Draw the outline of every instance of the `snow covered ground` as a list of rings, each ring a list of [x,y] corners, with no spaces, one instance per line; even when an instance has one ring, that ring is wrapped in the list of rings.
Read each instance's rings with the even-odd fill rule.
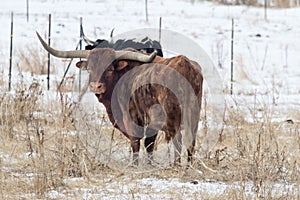
[[[107,181],[105,187],[101,186],[90,188],[85,188],[81,187],[76,189],[82,193],[82,199],[126,199],[130,196],[134,199],[165,199],[204,199],[210,196],[216,196],[219,194],[223,194],[227,190],[231,188],[236,188],[236,190],[243,190],[238,183],[226,184],[222,182],[206,181],[199,181],[195,180],[190,182],[183,182],[177,178],[171,179],[142,178],[144,179],[129,180],[121,180],[127,182],[128,181],[128,184],[120,185],[120,183],[116,181],[111,182]],[[270,189],[273,193],[273,195],[292,192],[292,187],[286,186],[284,188],[282,184],[277,184],[276,186]],[[68,194],[63,194],[63,192],[60,193],[56,191],[50,191],[47,195],[48,198],[56,199],[57,198],[68,199]],[[251,188],[253,186],[250,184],[246,184],[244,190],[247,196],[254,196],[254,193]],[[75,179],[70,181],[76,181],[80,182],[80,179]],[[115,192],[118,191],[118,194]],[[135,192],[133,195],[133,191]]]
[[[11,12],[14,12],[13,49],[13,77],[20,77],[20,61],[18,57],[18,51],[28,48],[37,51],[36,55],[47,56],[36,36],[36,30],[46,39],[48,31],[48,13],[52,16],[51,39],[52,46],[58,49],[69,50],[75,49],[79,39],[80,17],[82,17],[85,34],[92,39],[100,38],[109,39],[110,31],[115,28],[114,34],[117,35],[134,30],[146,28],[158,29],[160,16],[162,19],[162,29],[174,31],[186,36],[202,47],[214,64],[218,81],[206,81],[206,93],[214,93],[212,83],[217,84],[223,89],[222,94],[228,104],[234,105],[232,98],[229,94],[230,86],[230,63],[231,23],[234,18],[234,67],[233,98],[238,100],[240,108],[244,108],[246,113],[245,119],[251,122],[251,113],[247,113],[247,107],[258,106],[258,110],[265,107],[272,109],[273,121],[284,121],[290,119],[296,123],[300,122],[300,24],[300,8],[282,9],[269,9],[266,21],[263,8],[258,8],[242,6],[229,6],[197,1],[193,4],[187,0],[148,0],[149,21],[146,21],[144,0],[29,0],[29,22],[26,18],[26,1],[10,0],[1,3],[0,12],[0,22],[1,26],[0,37],[0,76],[6,85],[8,81],[9,51],[10,44]],[[95,199],[104,197],[101,193],[107,192],[112,198],[126,198],[137,185],[143,188],[154,187],[155,190],[163,190],[163,187],[184,188],[189,198],[194,198],[204,192],[206,194],[224,192],[227,187],[235,187],[234,183],[228,186],[221,183],[200,182],[196,185],[181,182],[176,179],[163,180],[153,178],[139,179],[124,188],[118,195],[118,183],[114,182],[106,186],[104,191],[100,188],[84,188],[81,199]],[[56,90],[56,82],[60,81],[67,65],[65,61],[52,57],[51,62],[54,69],[51,78],[51,89],[49,96]],[[46,89],[46,76],[27,73],[21,74],[26,82],[30,83],[34,79],[43,80]],[[66,197],[63,192],[50,191],[48,198],[62,198]],[[141,194],[138,198],[144,198],[148,199],[162,197],[171,198],[172,194],[156,196],[149,196]],[[78,79],[78,71],[73,66],[68,73]],[[88,93],[83,102],[97,103]],[[17,79],[13,78],[12,90],[16,87]],[[202,65],[204,72],[211,72],[211,69],[207,69]],[[167,39],[162,37],[162,43]],[[275,191],[283,185],[279,185]],[[196,192],[196,196],[190,195]],[[162,193],[158,191],[154,194]]]
[[[0,54],[2,58],[1,65],[1,71],[3,79],[7,79],[9,60],[10,30],[10,14],[14,11],[14,55],[22,48],[32,48],[44,55],[36,36],[35,31],[39,31],[45,38],[48,32],[48,14],[52,14],[52,46],[61,49],[75,49],[79,39],[79,25],[80,17],[83,17],[83,24],[86,35],[92,39],[101,38],[109,39],[110,31],[115,28],[114,34],[118,35],[132,30],[146,28],[158,29],[159,20],[162,16],[162,29],[174,31],[184,35],[192,40],[202,47],[214,64],[219,74],[217,76],[221,77],[224,90],[228,94],[230,86],[230,56],[231,20],[234,19],[234,75],[233,91],[235,95],[246,95],[261,94],[266,102],[273,103],[280,107],[283,117],[288,117],[288,111],[299,109],[299,93],[300,57],[298,56],[300,40],[300,29],[298,21],[299,15],[299,9],[269,9],[267,20],[264,19],[264,8],[257,8],[241,6],[226,6],[203,2],[197,2],[193,4],[188,1],[148,1],[149,22],[146,22],[144,1],[96,1],[88,0],[70,1],[66,0],[60,1],[56,0],[38,1],[31,0],[29,4],[29,23],[26,17],[26,2],[8,1],[2,4],[0,10],[2,29],[0,33],[1,47]],[[52,78],[52,81],[60,80],[67,64],[62,65],[62,61],[56,58],[51,58],[53,64],[56,68],[57,77]],[[18,66],[18,58],[14,56],[13,60],[14,66]],[[77,70],[73,67],[69,74],[77,74]],[[211,70],[202,65],[204,71]],[[16,76],[18,72],[14,71],[12,76]],[[214,84],[209,83],[208,87],[213,87]],[[162,38],[162,43],[167,39]]]

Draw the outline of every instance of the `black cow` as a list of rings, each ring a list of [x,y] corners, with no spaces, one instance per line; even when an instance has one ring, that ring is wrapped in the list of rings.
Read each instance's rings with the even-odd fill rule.
[[[114,28],[111,32],[111,41],[106,40],[102,39],[98,39],[95,41],[93,41],[87,38],[84,34],[82,26],[81,25],[81,29],[84,41],[89,45],[84,46],[86,50],[91,50],[95,48],[111,48],[115,50],[122,50],[127,48],[131,48],[148,53],[152,53],[156,51],[158,56],[163,57],[163,53],[162,50],[161,45],[158,41],[154,40],[152,40],[148,37],[146,37],[140,41],[136,40],[135,38],[126,40],[124,39],[120,39],[115,42],[112,40]]]

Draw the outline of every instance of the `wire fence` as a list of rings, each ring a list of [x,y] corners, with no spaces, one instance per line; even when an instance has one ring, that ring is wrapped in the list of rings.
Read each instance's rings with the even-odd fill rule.
[[[18,42],[24,37],[22,37],[22,33],[20,33],[18,29],[19,23],[18,24],[14,23],[15,18],[19,17],[23,18],[24,15],[22,14],[11,12],[10,17],[10,31],[9,38],[10,36],[9,50],[8,79],[8,85],[7,90],[10,91],[12,90],[13,80],[15,75],[13,70],[15,66],[16,65],[20,65],[18,61],[20,59],[16,57],[15,50],[20,51],[20,47]],[[47,71],[47,90],[50,90],[51,86],[51,65],[52,65],[50,57],[50,53],[48,53],[47,56],[47,65],[46,63]],[[53,31],[52,24],[52,15],[48,13],[48,24],[47,37],[48,45],[51,46],[51,32]],[[67,59],[68,64],[67,67],[59,84],[57,89],[60,89],[65,79],[73,60],[71,59],[72,60],[68,60]],[[79,33],[80,37],[78,43],[75,48],[75,50],[81,50],[82,48],[82,32],[81,29]],[[81,71],[79,68],[79,89],[80,91],[81,83]],[[41,69],[42,74],[43,74],[45,66],[41,64],[42,71]],[[82,16],[80,19],[80,28],[82,25]],[[32,56],[30,55],[24,55],[27,56]],[[66,60],[62,60],[65,62]],[[17,42],[14,41],[17,40]]]

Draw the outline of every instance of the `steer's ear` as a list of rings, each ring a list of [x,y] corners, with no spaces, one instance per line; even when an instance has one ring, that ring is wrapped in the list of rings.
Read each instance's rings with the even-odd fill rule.
[[[115,67],[115,68],[117,71],[120,70],[124,69],[127,65],[128,67],[128,63],[129,62],[125,61],[121,60],[123,61],[118,61]]]
[[[80,68],[82,70],[86,70],[87,68],[87,61],[80,61],[76,63],[76,67]]]

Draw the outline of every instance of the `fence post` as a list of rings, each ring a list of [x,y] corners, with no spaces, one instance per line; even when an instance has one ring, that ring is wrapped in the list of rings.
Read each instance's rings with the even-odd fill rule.
[[[264,3],[264,17],[266,21],[267,19],[267,8],[268,4],[267,6],[268,0],[265,0]]]
[[[50,87],[50,54],[48,51],[48,63],[47,78],[47,88],[49,91]],[[48,40],[48,44],[50,47],[51,41],[51,14],[49,14],[49,25]]]
[[[162,17],[160,17],[159,22],[159,44],[161,41],[161,31],[162,21]]]
[[[11,88],[11,83],[12,67],[12,60],[13,44],[13,11],[11,14],[11,27],[10,42],[10,55],[9,70],[9,82],[8,89],[10,92]]]
[[[29,20],[29,0],[26,0],[26,9],[27,23]]]
[[[82,49],[82,39],[83,35],[82,24],[82,17],[80,17],[80,36],[79,47],[81,51]],[[81,90],[81,68],[79,68],[79,83],[78,88],[79,86],[79,93]],[[81,62],[81,57],[80,60]]]
[[[65,71],[62,79],[58,88],[59,89],[60,89],[66,76],[69,69],[72,63],[73,59],[72,57],[68,65],[66,70]],[[80,38],[80,40],[76,46],[75,50],[78,50],[80,43],[82,38]]]
[[[145,8],[146,18],[146,22],[148,22],[148,0],[145,0]]]
[[[232,96],[233,92],[233,61],[234,63],[233,57],[233,53],[234,37],[234,20],[232,17],[232,27],[231,42],[231,77],[230,84],[231,84],[230,89],[230,93]]]

